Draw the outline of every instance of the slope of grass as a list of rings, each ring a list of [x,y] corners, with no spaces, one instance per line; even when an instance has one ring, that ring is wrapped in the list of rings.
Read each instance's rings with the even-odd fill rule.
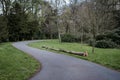
[[[70,55],[75,57],[80,58],[94,62],[105,66],[113,69],[118,70],[120,71],[120,49],[107,49],[95,48],[95,52],[93,55],[91,52],[92,47],[89,46],[85,44],[82,45],[78,43],[59,43],[59,41],[57,40],[44,40],[46,41],[42,41],[29,44],[29,45],[33,47],[42,49],[41,46],[45,45],[45,46],[57,48],[68,50],[72,51],[76,51],[83,52],[88,51],[89,55],[88,57],[83,57],[75,55],[68,54],[66,53],[62,53],[65,54]]]
[[[40,65],[34,58],[29,55],[26,54],[21,51],[18,50],[11,45],[11,43],[4,43],[0,44],[0,80],[25,80],[29,78],[29,77],[33,75],[33,73],[35,73],[40,66]]]

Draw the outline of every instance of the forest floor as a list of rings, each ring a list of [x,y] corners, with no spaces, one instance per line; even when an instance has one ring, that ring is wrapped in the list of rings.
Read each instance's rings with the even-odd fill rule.
[[[92,51],[92,47],[87,45],[88,44],[73,43],[64,43],[66,42],[62,43],[58,43],[60,42],[57,40],[45,40],[43,41],[42,41],[31,43],[28,45],[30,46],[41,49],[43,49],[42,46],[45,46],[43,45],[50,47],[61,49],[73,51],[83,52],[87,51],[89,55],[88,57],[84,57],[76,55],[66,53],[60,52],[56,52],[58,53],[72,56],[82,59],[83,59],[93,62],[97,63],[110,68],[113,69],[120,71],[120,49],[109,49],[95,48],[95,52],[93,55]],[[51,51],[54,52],[56,51]]]
[[[36,71],[37,70],[40,68],[40,63],[32,57],[29,55],[15,48],[10,44],[12,43],[0,43],[0,80],[25,80],[30,78]]]

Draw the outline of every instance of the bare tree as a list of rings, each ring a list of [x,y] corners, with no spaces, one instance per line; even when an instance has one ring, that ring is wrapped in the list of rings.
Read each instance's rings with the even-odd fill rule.
[[[111,30],[115,25],[113,17],[113,14],[112,13],[108,11],[110,7],[109,7],[105,5],[105,6],[95,1],[88,2],[87,0],[85,1],[87,2],[84,2],[82,9],[81,9],[83,13],[81,14],[84,15],[80,18],[83,19],[85,22],[84,26],[85,25],[89,26],[89,28],[88,28],[90,32],[92,35],[91,37],[93,41],[92,53],[94,53],[95,41],[96,43],[95,39],[98,34],[103,33],[104,33],[105,29],[107,28],[108,30],[108,26],[110,28],[111,26]]]
[[[63,5],[64,2],[66,5],[66,1],[64,0],[55,0],[55,4],[56,14],[56,26],[58,29],[58,34],[59,42],[61,42],[61,32],[59,24],[60,20],[61,10],[61,8]]]

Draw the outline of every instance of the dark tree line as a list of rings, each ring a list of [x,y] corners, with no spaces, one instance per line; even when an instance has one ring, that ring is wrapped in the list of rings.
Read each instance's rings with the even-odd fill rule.
[[[4,29],[4,31],[1,31],[0,34],[5,34],[2,36],[0,36],[0,41],[18,41],[32,39],[42,39],[57,38],[58,32],[58,30],[56,26],[57,20],[56,18],[58,11],[54,6],[55,4],[47,2],[48,1],[40,0],[0,0],[0,5],[1,5],[0,9],[3,10],[0,12],[2,12],[0,16],[1,16],[1,25],[3,26],[0,26],[2,29],[0,30]],[[5,22],[2,22],[3,18],[4,19]],[[6,34],[3,33],[7,32],[6,33]]]
[[[29,17],[27,13],[25,13],[22,9],[23,6],[18,2],[16,1],[11,4],[13,5],[10,5],[10,0],[1,0],[1,5],[3,6],[2,9],[3,11],[1,15],[0,16],[0,28],[1,26],[0,31],[1,29],[0,34],[1,34],[0,38],[0,41],[17,41],[31,39],[34,37],[34,32],[35,34],[37,30],[38,32],[38,21],[33,20],[29,21],[28,22]]]

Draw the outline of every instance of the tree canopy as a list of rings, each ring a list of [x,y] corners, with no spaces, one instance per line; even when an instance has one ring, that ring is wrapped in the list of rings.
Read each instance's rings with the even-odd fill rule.
[[[119,45],[120,37],[119,39],[120,35],[119,32],[120,32],[119,28],[120,24],[120,1],[118,0],[66,0],[48,0],[50,1],[42,0],[0,0],[1,9],[0,22],[0,31],[0,41],[16,41],[34,39],[46,39],[59,38],[60,42],[62,40],[64,40],[60,38],[68,39],[63,37],[64,36],[72,36],[73,41],[84,43],[92,42],[93,50],[94,52],[94,48],[97,44],[97,42],[103,42],[99,40],[104,40],[105,41],[110,40],[108,41],[113,42],[117,45]],[[98,40],[99,35],[101,37],[102,35],[102,39]],[[109,35],[110,33],[112,37],[108,37]],[[115,38],[116,40],[112,39]]]

